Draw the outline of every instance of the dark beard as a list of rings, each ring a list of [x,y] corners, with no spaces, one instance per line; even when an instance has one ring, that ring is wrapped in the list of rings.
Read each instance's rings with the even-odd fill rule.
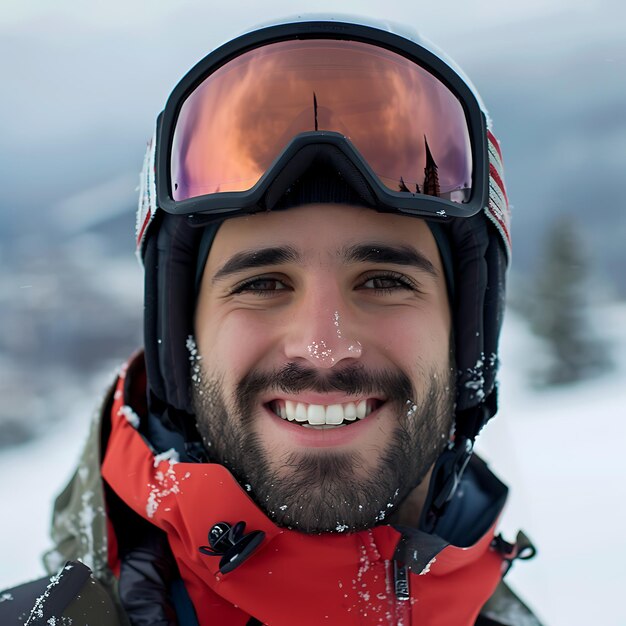
[[[211,460],[227,467],[269,517],[279,525],[311,533],[352,531],[369,528],[383,521],[424,478],[447,442],[453,418],[454,389],[450,372],[440,372],[427,378],[430,383],[422,398],[418,400],[409,378],[401,371],[366,372],[362,365],[347,367],[322,377],[319,371],[289,364],[272,373],[251,372],[240,382],[230,403],[225,400],[220,380],[198,380],[191,391],[198,426]],[[293,452],[282,457],[279,467],[271,468],[258,436],[252,430],[250,417],[258,403],[259,394],[270,390],[293,394],[307,390],[321,393],[339,390],[354,396],[382,394],[387,398],[386,408],[393,407],[397,416],[397,424],[390,443],[375,467],[362,476],[363,452],[316,451],[312,453]]]

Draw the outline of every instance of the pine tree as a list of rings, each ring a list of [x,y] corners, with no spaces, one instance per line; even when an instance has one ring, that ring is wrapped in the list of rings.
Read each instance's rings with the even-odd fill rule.
[[[594,376],[606,370],[610,365],[606,344],[597,335],[591,319],[590,308],[592,297],[587,280],[589,265],[581,237],[572,218],[560,218],[555,220],[546,237],[541,266],[537,273],[534,291],[535,297],[531,307],[531,320],[533,331],[547,343],[549,357],[548,363],[537,373],[539,384],[553,385],[577,382]]]

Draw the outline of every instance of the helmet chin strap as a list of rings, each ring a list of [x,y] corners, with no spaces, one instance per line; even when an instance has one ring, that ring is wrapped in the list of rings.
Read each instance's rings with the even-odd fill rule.
[[[423,508],[419,526],[420,530],[430,533],[435,531],[437,523],[444,513],[455,494],[460,483],[464,471],[471,457],[473,449],[473,442],[465,436],[456,436],[454,442],[444,450],[435,463],[433,470],[426,500]]]
[[[462,412],[462,415],[457,414],[457,427],[453,441],[449,445],[440,455],[434,465],[426,498],[422,511],[419,525],[419,529],[429,533],[434,533],[440,519],[444,514],[454,497],[461,482],[462,477],[473,452],[475,438],[491,416],[492,406],[496,401],[496,390],[494,390],[484,403]]]

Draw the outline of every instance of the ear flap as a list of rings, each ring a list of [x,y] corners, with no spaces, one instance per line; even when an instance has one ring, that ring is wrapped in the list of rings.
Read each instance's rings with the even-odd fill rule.
[[[455,493],[472,452],[475,438],[485,424],[497,411],[497,396],[496,377],[498,365],[497,348],[504,310],[504,283],[506,268],[506,253],[500,236],[496,234],[492,223],[478,215],[468,219],[452,221],[448,226],[455,262],[456,298],[452,305],[454,313],[457,384],[456,427],[454,445],[445,449],[438,458],[432,476],[419,527],[427,532],[434,532],[437,521],[441,517]]]
[[[484,254],[490,243],[485,221],[481,214],[471,218],[455,220],[450,224],[450,234],[452,242],[452,252],[455,257],[455,272],[456,300],[453,304],[457,377],[457,411],[462,411],[481,403],[485,396],[484,363],[484,308],[484,296],[488,281],[488,267]]]
[[[195,264],[196,251],[202,230],[191,228],[183,217],[163,215],[155,245],[150,241],[146,250],[146,272],[152,276],[150,281],[146,280],[146,304],[151,303],[146,312],[145,337],[149,379],[152,391],[161,401],[179,411],[191,414],[190,383],[189,369],[190,365],[187,344],[188,337],[193,334],[193,323],[195,292],[193,268]],[[149,319],[150,310],[154,311],[155,319]],[[149,256],[151,264],[149,269],[147,263]]]
[[[159,365],[159,345],[157,341],[161,332],[158,326],[158,269],[159,263],[156,237],[148,237],[145,242],[143,253],[144,275],[144,346],[149,396],[155,397],[164,403],[166,396],[164,382]],[[154,228],[158,228],[163,213],[159,212],[155,220]]]
[[[485,292],[484,313],[484,351],[485,355],[484,376],[484,388],[486,399],[492,397],[492,401],[487,404],[489,412],[486,418],[492,417],[497,412],[496,391],[496,377],[499,366],[498,351],[499,338],[503,322],[506,300],[505,294],[507,263],[507,254],[503,246],[501,238],[494,234],[490,238],[490,242],[485,256],[489,270],[487,288]],[[492,224],[487,224],[488,231],[493,228]]]
[[[455,341],[457,372],[457,428],[472,440],[485,423],[497,411],[496,390],[496,377],[498,365],[497,349],[505,305],[504,294],[506,266],[506,253],[492,223],[479,214],[470,219],[454,220],[450,226],[450,233],[455,260],[456,300],[454,304]]]

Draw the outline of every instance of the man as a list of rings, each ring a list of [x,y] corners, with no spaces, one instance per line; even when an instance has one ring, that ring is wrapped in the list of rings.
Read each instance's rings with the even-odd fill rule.
[[[507,490],[471,452],[476,435],[496,410],[495,372],[509,247],[508,210],[499,149],[477,95],[454,68],[422,44],[381,28],[329,20],[276,25],[244,35],[212,53],[188,73],[171,94],[145,158],[138,219],[138,247],[145,266],[145,353],[134,356],[121,373],[99,416],[74,479],[57,500],[53,528],[55,547],[44,559],[53,577],[10,590],[0,608],[1,623],[177,624],[446,624],[538,624],[525,606],[500,582],[512,561],[534,552],[521,533],[514,545],[493,534]]]

